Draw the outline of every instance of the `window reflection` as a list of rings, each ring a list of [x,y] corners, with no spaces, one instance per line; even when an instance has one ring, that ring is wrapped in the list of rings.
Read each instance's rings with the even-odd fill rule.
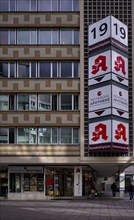
[[[20,78],[29,77],[29,63],[27,62],[19,62],[18,65],[18,77]]]
[[[37,138],[37,132],[36,128],[18,128],[18,144],[36,144]]]
[[[0,11],[8,11],[9,7],[8,4],[9,6],[9,1],[7,0],[0,0]]]
[[[51,0],[38,0],[38,5],[39,11],[51,11]]]
[[[51,108],[50,95],[48,94],[43,94],[38,96],[39,101],[37,102],[39,102],[39,106],[38,109],[41,110],[51,110]]]

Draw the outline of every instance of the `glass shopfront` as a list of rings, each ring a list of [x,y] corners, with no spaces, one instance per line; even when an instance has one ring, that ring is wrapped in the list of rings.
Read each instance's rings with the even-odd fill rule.
[[[9,192],[19,193],[22,192],[44,192],[44,178],[43,167],[21,167],[17,166],[19,167],[10,167],[9,170]]]
[[[73,169],[65,168],[59,168],[61,169],[55,168],[47,168],[45,169],[46,177],[46,195],[51,196],[73,196],[74,184],[74,171]]]

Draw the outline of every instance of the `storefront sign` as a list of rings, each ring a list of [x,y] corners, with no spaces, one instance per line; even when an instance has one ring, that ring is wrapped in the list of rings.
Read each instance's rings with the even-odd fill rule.
[[[74,196],[82,196],[82,167],[78,166],[76,167],[74,167]]]
[[[129,106],[128,99],[128,91],[114,85],[109,85],[105,86],[95,89],[89,91],[89,112],[95,112],[97,118],[97,114],[99,116],[105,115],[110,113],[108,110],[108,108],[114,108],[119,110],[119,114],[115,113],[117,112],[112,111],[111,114],[115,114],[121,117],[122,115],[124,118],[125,111],[126,112],[128,112],[128,104]],[[91,119],[92,115],[91,113],[89,116],[89,119]],[[103,110],[103,112],[101,112],[102,108]],[[125,117],[125,118],[127,118],[127,114]],[[99,113],[100,112],[100,115]]]
[[[97,89],[90,90],[89,93],[89,112],[96,111],[94,110],[99,110],[103,108],[107,108],[111,106],[111,85],[107,85],[109,86],[104,86]]]
[[[129,130],[128,123],[127,123],[120,121],[113,120],[111,119],[112,120],[107,120],[89,124],[89,145],[90,151],[110,149],[114,149],[117,150],[122,151],[122,150],[126,152],[128,151],[129,137]]]
[[[9,168],[9,172],[12,173],[43,173],[43,167],[37,166],[38,167],[34,166],[10,166]]]
[[[91,56],[90,54],[89,60],[88,71],[89,85],[93,85],[97,83],[100,83],[107,80],[111,80],[112,78],[119,83],[127,85],[126,80],[128,80],[128,57],[127,57],[121,53],[121,54],[116,52],[113,50],[108,50],[108,51],[100,53],[96,54],[98,55]],[[108,75],[109,73],[109,75],[106,80],[106,76]],[[113,74],[114,76],[114,77],[112,76]]]
[[[120,109],[124,111],[128,112],[128,104],[129,106],[128,99],[128,91],[119,87],[112,85],[112,107]]]

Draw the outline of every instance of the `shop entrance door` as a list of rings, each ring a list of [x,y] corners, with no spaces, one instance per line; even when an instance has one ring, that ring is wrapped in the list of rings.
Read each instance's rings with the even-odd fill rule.
[[[0,197],[7,197],[8,189],[8,173],[2,172],[0,174]]]

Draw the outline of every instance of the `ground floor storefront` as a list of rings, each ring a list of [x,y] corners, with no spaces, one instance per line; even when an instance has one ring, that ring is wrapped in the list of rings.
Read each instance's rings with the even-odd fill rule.
[[[8,199],[16,200],[15,199],[21,200],[38,199],[40,200],[54,197],[63,197],[84,196],[88,196],[91,190],[95,185],[97,177],[94,171],[88,167],[76,166],[38,166],[28,166],[30,165],[20,166],[15,165],[13,166],[7,166],[4,172],[0,171],[0,175],[0,179],[3,180],[3,188],[0,187],[1,196],[5,196]],[[1,178],[3,176],[7,178]],[[4,187],[5,183],[5,189]]]

